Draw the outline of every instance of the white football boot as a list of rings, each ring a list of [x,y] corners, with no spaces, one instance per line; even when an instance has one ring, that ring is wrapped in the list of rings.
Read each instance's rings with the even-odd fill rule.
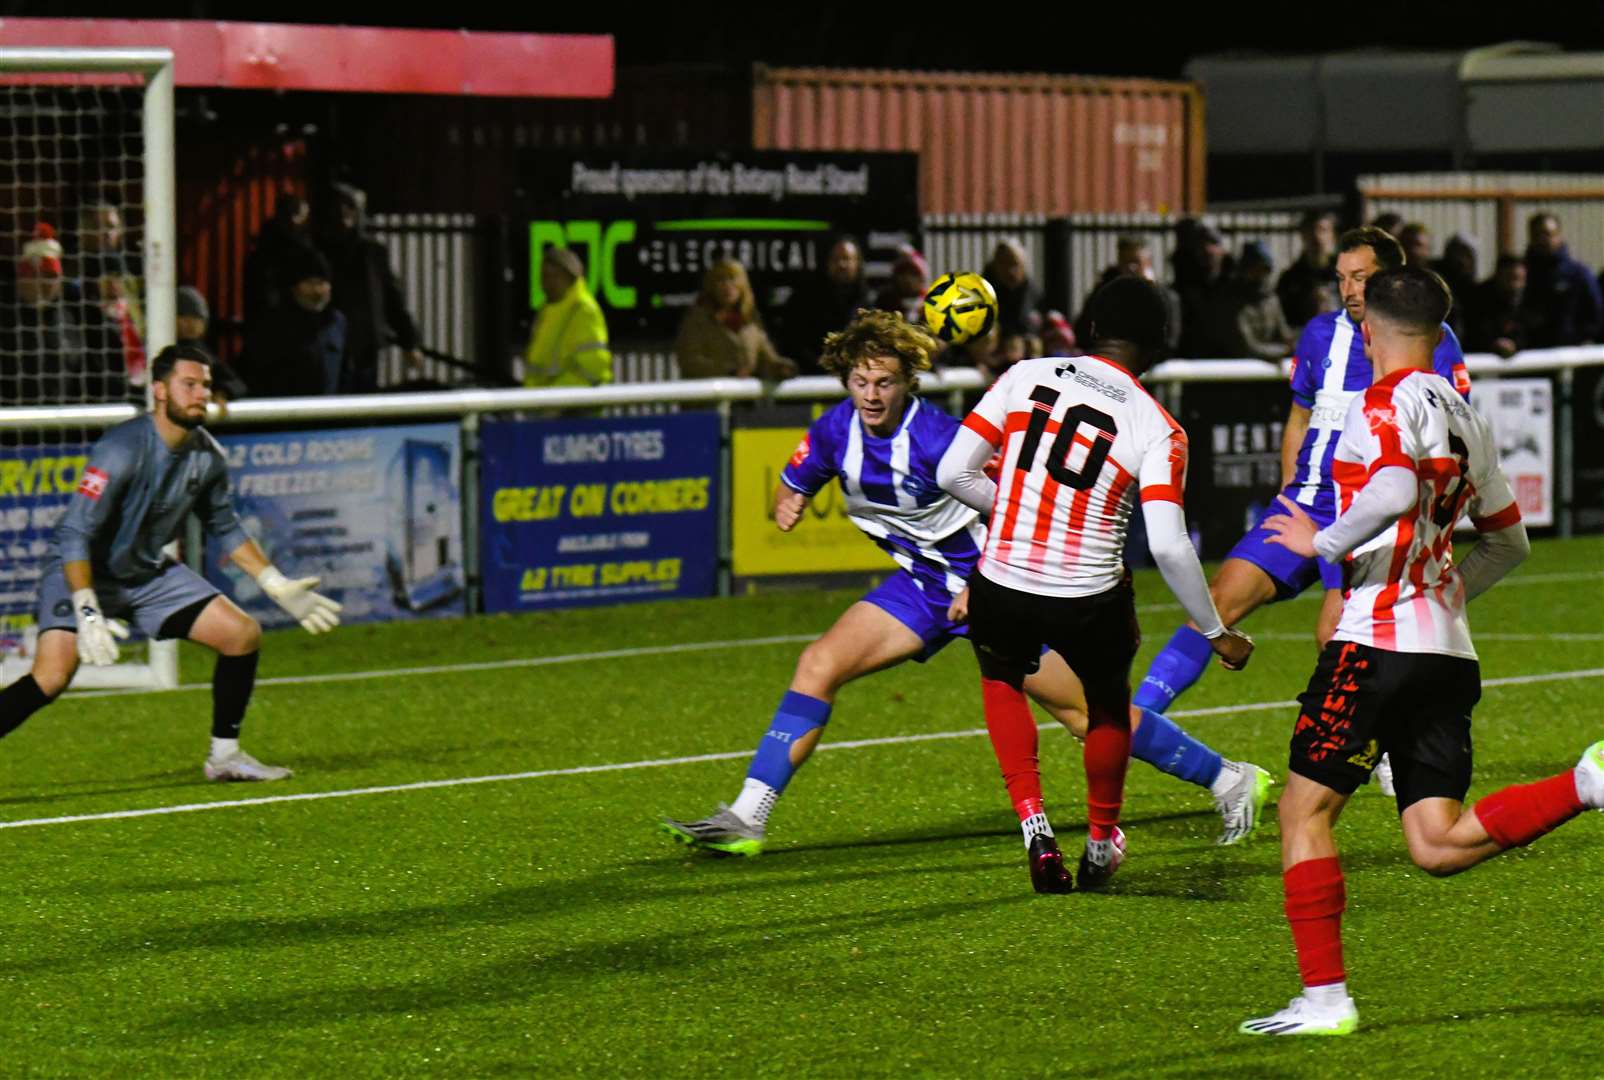
[[[1268,771],[1250,763],[1225,761],[1215,785],[1221,789],[1214,794],[1215,804],[1222,817],[1223,831],[1216,843],[1220,845],[1232,845],[1245,840],[1257,829],[1262,819],[1262,812],[1270,788],[1274,782]]]
[[[267,765],[260,762],[243,750],[237,750],[223,757],[209,757],[203,766],[206,779],[214,781],[272,781],[285,779],[294,775],[289,768]]]
[[[1391,764],[1388,755],[1383,754],[1373,772],[1373,776],[1382,795],[1389,797],[1396,797],[1396,792]]]
[[[1604,739],[1588,747],[1575,769],[1575,779],[1578,795],[1583,805],[1591,808],[1604,810]]]
[[[1238,1028],[1240,1033],[1255,1035],[1316,1035],[1335,1036],[1351,1034],[1358,1028],[1358,1013],[1352,998],[1346,995],[1333,1004],[1318,1004],[1306,994],[1300,994],[1284,1009],[1270,1016],[1244,1021]]]

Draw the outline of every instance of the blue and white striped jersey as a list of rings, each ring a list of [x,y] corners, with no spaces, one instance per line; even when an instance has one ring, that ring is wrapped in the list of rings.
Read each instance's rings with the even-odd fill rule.
[[[916,397],[910,397],[901,423],[890,437],[878,437],[865,430],[850,399],[831,408],[815,421],[782,472],[781,480],[792,489],[811,498],[834,478],[839,481],[851,520],[913,577],[925,595],[956,595],[967,584],[986,537],[978,513],[946,494],[936,483],[936,468],[959,426],[955,419]]]
[[[1292,486],[1297,501],[1315,513],[1316,518],[1328,522],[1336,516],[1336,495],[1332,480],[1332,461],[1352,400],[1373,383],[1373,365],[1365,353],[1361,331],[1343,310],[1316,315],[1305,327],[1294,350],[1291,383],[1293,401],[1311,411],[1310,425],[1299,450]],[[1461,347],[1452,330],[1444,323],[1442,339],[1434,352],[1434,369],[1469,400],[1470,382]]]

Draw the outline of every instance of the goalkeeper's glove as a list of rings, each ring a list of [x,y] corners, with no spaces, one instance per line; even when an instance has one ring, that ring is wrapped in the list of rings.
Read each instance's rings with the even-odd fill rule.
[[[319,584],[320,579],[315,576],[291,580],[271,564],[257,576],[256,581],[264,593],[299,622],[309,633],[318,634],[332,630],[339,622],[340,604],[312,590]]]
[[[121,621],[107,618],[100,609],[94,588],[84,588],[75,591],[72,598],[77,627],[77,651],[81,660],[95,666],[108,666],[116,663],[119,655],[117,639],[128,639],[129,631]]]

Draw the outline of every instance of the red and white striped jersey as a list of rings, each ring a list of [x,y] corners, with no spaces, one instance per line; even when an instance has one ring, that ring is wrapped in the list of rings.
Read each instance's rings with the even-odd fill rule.
[[[1521,520],[1510,486],[1499,468],[1496,445],[1486,421],[1463,401],[1452,384],[1431,371],[1413,368],[1391,373],[1352,401],[1332,464],[1339,511],[1345,513],[1364,484],[1381,469],[1395,465],[1409,470],[1418,477],[1415,507],[1344,559],[1345,603],[1335,638],[1393,651],[1443,654],[1475,659],[1466,616],[1464,583],[1453,566],[1452,542],[1453,527],[1467,509],[1478,531],[1495,531]]]
[[[1182,504],[1188,451],[1185,432],[1126,369],[1097,356],[1026,360],[1014,365],[999,379],[965,420],[965,426],[1001,452],[1001,470],[979,572],[994,582],[1018,590],[1053,596],[1093,596],[1118,585],[1123,573],[1122,557],[1129,519],[1138,491],[1143,501],[1162,499]]]

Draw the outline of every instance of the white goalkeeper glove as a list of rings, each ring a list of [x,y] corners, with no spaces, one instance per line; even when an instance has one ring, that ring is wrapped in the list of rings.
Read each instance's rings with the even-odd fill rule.
[[[119,655],[118,639],[128,639],[129,631],[121,621],[107,618],[100,609],[95,591],[91,587],[75,590],[72,598],[77,627],[77,651],[81,660],[95,666],[108,666],[116,663]]]
[[[320,579],[315,576],[291,580],[270,564],[255,580],[264,593],[299,622],[309,633],[318,634],[332,630],[339,622],[338,614],[342,608],[340,604],[312,590],[319,584]]]

